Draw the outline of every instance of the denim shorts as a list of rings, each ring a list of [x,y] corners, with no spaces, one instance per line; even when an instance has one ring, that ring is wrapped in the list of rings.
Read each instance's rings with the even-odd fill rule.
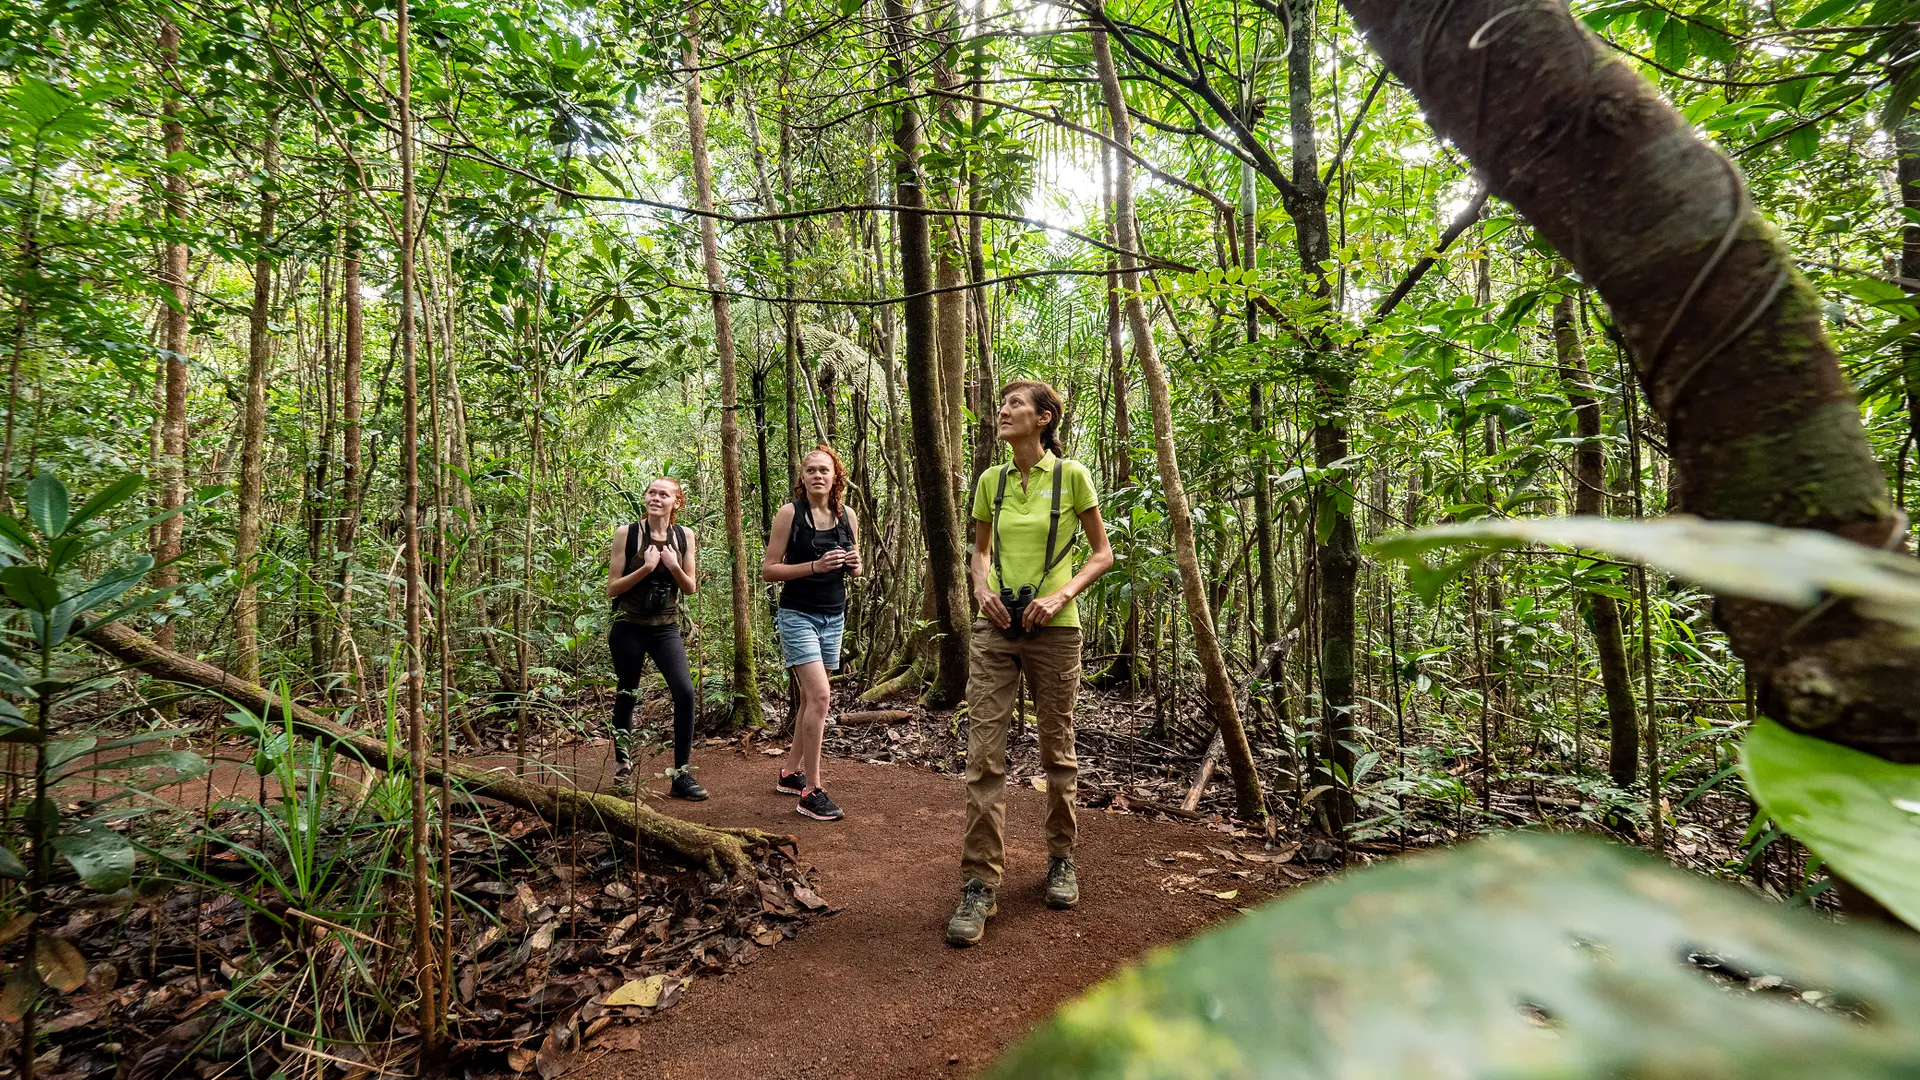
[[[776,614],[776,624],[786,664],[789,668],[819,661],[829,672],[838,669],[845,619],[844,614],[825,616],[781,607]]]

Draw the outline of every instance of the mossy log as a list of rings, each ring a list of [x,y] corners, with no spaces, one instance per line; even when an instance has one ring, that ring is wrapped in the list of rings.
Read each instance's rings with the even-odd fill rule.
[[[465,793],[530,811],[557,828],[603,831],[647,854],[708,868],[729,877],[750,872],[753,852],[796,843],[794,838],[747,829],[711,827],[659,813],[635,800],[569,787],[543,785],[501,772],[452,761],[443,767],[429,758],[420,767],[430,783],[445,781]],[[123,624],[113,623],[87,628],[82,635],[96,647],[153,678],[208,689],[252,713],[278,721],[289,713],[275,694],[215,666],[167,649]],[[329,743],[375,770],[400,773],[410,768],[407,753],[382,738],[349,730],[296,702],[290,702],[291,721],[297,733]]]

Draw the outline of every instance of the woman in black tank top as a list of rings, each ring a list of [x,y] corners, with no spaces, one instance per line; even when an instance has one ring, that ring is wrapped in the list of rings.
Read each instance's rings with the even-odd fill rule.
[[[796,684],[793,742],[776,782],[776,791],[801,797],[796,812],[816,820],[838,820],[844,814],[820,787],[821,751],[831,694],[829,672],[838,667],[846,604],[846,577],[861,574],[855,515],[843,502],[848,478],[837,453],[821,444],[803,458],[795,500],[781,509],[771,525],[762,568],[763,581],[783,583],[776,622],[786,663]]]
[[[692,531],[676,523],[677,510],[686,504],[686,496],[677,481],[662,476],[646,489],[646,518],[619,528],[614,536],[607,591],[613,602],[614,617],[608,640],[618,684],[612,715],[616,788],[631,791],[633,714],[645,662],[651,658],[663,677],[673,701],[673,774],[670,795],[698,802],[709,795],[691,775],[689,765],[694,713],[694,693],[683,639],[679,626],[679,598],[697,589],[697,549]]]

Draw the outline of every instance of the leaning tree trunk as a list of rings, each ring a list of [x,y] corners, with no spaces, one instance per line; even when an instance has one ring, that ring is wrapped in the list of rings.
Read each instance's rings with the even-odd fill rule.
[[[266,382],[273,355],[273,337],[270,324],[276,266],[268,250],[274,239],[276,195],[273,189],[279,156],[278,138],[279,116],[276,111],[267,118],[263,150],[263,169],[267,187],[262,191],[256,240],[258,246],[253,265],[253,295],[249,318],[248,362],[243,401],[241,458],[233,564],[240,583],[233,610],[236,666],[239,674],[250,681],[259,682],[258,630],[259,618],[256,558],[260,540],[264,475]]]
[[[749,580],[741,476],[736,357],[725,278],[720,265],[714,207],[712,173],[706,139],[706,119],[699,76],[700,16],[698,6],[688,7],[686,60],[689,76],[685,97],[696,186],[697,206],[701,213],[701,247],[710,296],[721,379],[721,446],[725,521],[730,562],[733,633],[732,677],[734,694],[732,721],[736,727],[758,727],[765,721],[757,682],[752,618],[753,590]]]
[[[1514,7],[1500,0],[1344,0],[1392,72],[1412,89],[1435,128],[1464,152],[1495,193],[1516,207],[1612,307],[1653,410],[1665,421],[1684,506],[1703,517],[1819,529],[1877,548],[1901,541],[1902,525],[1862,429],[1857,406],[1824,328],[1820,303],[1773,227],[1756,212],[1732,161],[1695,137],[1685,120],[1557,1]],[[1728,596],[1718,601],[1715,618],[1748,666],[1766,714],[1803,731],[1895,761],[1920,763],[1920,652],[1893,627],[1863,618],[1843,603],[1809,613]]]
[[[1590,385],[1590,376],[1573,316],[1573,298],[1563,295],[1553,309],[1552,327],[1561,376],[1575,421],[1574,513],[1595,516],[1603,515],[1606,495],[1604,445],[1601,439],[1601,406]],[[1609,723],[1609,777],[1616,787],[1627,788],[1636,780],[1638,763],[1638,719],[1623,638],[1621,616],[1614,597],[1593,592],[1586,597],[1587,612],[1595,638]]]
[[[1191,514],[1175,451],[1171,398],[1166,374],[1160,363],[1140,287],[1140,271],[1132,253],[1139,249],[1134,227],[1130,116],[1104,30],[1092,32],[1094,56],[1117,148],[1115,179],[1115,212],[1122,286],[1130,331],[1149,395],[1157,456],[1183,589],[1210,710],[1221,734],[1234,781],[1238,813],[1248,818],[1265,816],[1264,800],[1252,753],[1235,704],[1234,693],[1206,597],[1206,583],[1200,568]]]
[[[510,770],[474,767],[455,762],[437,764],[429,757],[419,757],[421,775],[427,783],[448,782],[467,796],[485,798],[526,810],[561,828],[605,832],[616,842],[631,844],[647,855],[699,866],[730,876],[750,872],[752,851],[794,843],[793,838],[746,829],[708,827],[656,812],[641,801],[567,787],[551,787],[515,777]],[[363,734],[342,727],[296,702],[289,702],[256,685],[243,682],[220,668],[166,649],[118,621],[84,630],[87,641],[150,678],[213,690],[229,702],[277,724],[290,716],[296,733],[331,744],[377,770],[402,773],[410,768],[410,757],[394,748],[383,733]]]
[[[933,260],[923,192],[918,175],[920,135],[918,111],[909,99],[899,106],[893,136],[895,147],[896,202],[905,209],[897,212],[906,331],[905,365],[912,431],[916,452],[912,455],[915,484],[919,495],[921,531],[927,551],[932,605],[935,671],[924,698],[935,709],[955,706],[965,696],[968,668],[969,606],[962,563],[962,521],[954,495],[938,345],[933,286]],[[895,91],[909,97],[911,82],[905,60],[914,32],[907,9],[901,0],[886,0]]]

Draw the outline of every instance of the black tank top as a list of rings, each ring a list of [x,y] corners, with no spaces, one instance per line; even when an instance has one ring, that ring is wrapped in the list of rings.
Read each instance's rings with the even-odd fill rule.
[[[803,498],[795,501],[793,523],[783,561],[787,565],[811,563],[835,548],[852,548],[854,543],[852,526],[844,507],[832,528],[824,531],[815,529],[809,502]],[[779,607],[825,616],[843,615],[846,608],[845,569],[835,569],[784,582],[780,596]]]
[[[672,625],[678,623],[678,609],[681,590],[671,571],[661,562],[648,576],[614,599],[613,607],[617,620],[643,625]],[[627,568],[638,566],[643,543],[647,549],[672,545],[684,560],[686,552],[685,527],[670,525],[667,541],[654,538],[646,521],[629,524],[625,551]]]

